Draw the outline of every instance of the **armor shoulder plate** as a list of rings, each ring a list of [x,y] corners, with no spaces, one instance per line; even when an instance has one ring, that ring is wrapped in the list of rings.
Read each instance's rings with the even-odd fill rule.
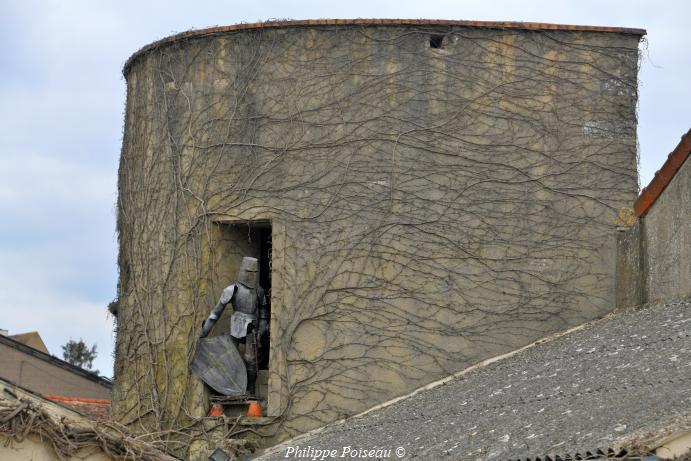
[[[236,286],[234,284],[225,288],[222,293],[220,298],[220,302],[225,305],[229,303],[234,295],[236,290]]]

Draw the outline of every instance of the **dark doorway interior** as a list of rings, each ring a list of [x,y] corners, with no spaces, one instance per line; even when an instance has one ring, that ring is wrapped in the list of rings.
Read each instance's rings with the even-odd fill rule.
[[[214,273],[213,279],[214,291],[220,293],[222,289],[232,283],[236,283],[239,268],[243,255],[258,258],[260,267],[260,285],[264,288],[270,313],[271,308],[272,288],[271,284],[272,236],[272,230],[270,221],[251,221],[249,222],[217,223],[214,227],[213,261]],[[269,337],[265,338],[259,348],[259,371],[257,385],[257,396],[261,399],[265,399],[267,392],[270,339],[271,331],[269,331]],[[230,304],[215,326],[211,334],[229,334],[230,317],[232,310]],[[214,394],[212,390],[211,395],[213,400]]]
[[[270,315],[271,311],[271,289],[272,237],[270,224],[265,225],[256,229],[256,236],[259,241],[259,249],[260,255],[259,259],[260,267],[260,285],[265,289],[267,301]],[[260,370],[268,370],[270,337],[271,331],[268,336],[265,338],[260,348],[259,367]]]

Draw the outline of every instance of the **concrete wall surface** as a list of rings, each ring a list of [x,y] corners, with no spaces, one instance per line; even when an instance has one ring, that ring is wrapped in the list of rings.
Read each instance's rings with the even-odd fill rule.
[[[277,418],[276,438],[283,438],[367,409],[455,371],[608,312],[615,305],[616,214],[635,200],[637,186],[635,125],[638,36],[620,33],[509,30],[462,27],[324,27],[235,31],[177,41],[142,53],[127,70],[128,98],[119,179],[120,301],[116,350],[114,412],[118,420],[160,429],[180,426],[206,414],[208,406],[201,382],[188,370],[200,326],[239,262],[220,250],[217,223],[262,221],[271,223],[271,344],[268,412]],[[430,47],[434,35],[442,35],[441,47]]]
[[[617,245],[617,306],[624,308],[650,303],[678,301],[691,298],[691,162],[686,158],[664,189],[641,217],[629,229],[620,229]]]
[[[691,298],[691,162],[687,159],[660,196],[641,220],[641,232],[643,259],[644,292],[645,302],[656,302]]]

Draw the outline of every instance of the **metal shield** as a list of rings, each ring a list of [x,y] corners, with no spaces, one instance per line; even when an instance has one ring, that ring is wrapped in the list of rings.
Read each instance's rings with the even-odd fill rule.
[[[208,338],[202,338],[198,340],[195,354],[190,367],[203,381],[220,394],[230,396],[242,395],[246,393],[247,385],[247,375],[245,363],[229,335],[222,335]]]

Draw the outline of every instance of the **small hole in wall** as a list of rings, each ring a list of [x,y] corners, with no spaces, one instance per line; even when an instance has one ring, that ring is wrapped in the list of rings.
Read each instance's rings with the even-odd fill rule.
[[[443,46],[444,35],[431,35],[430,37],[429,44],[430,48],[434,48],[441,49]]]

